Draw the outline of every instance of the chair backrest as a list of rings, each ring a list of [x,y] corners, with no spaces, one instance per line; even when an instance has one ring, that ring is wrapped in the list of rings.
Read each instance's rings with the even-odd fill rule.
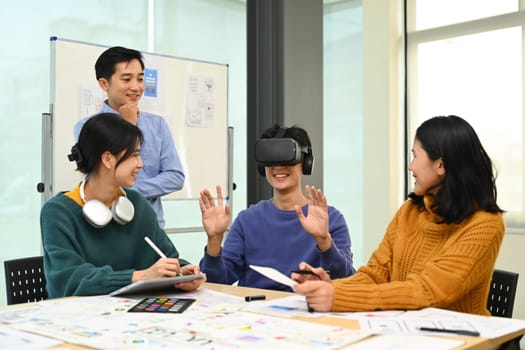
[[[43,266],[43,256],[36,256],[34,257],[23,258],[4,261],[5,276],[6,282],[6,289],[7,305],[43,300],[47,298],[46,283]]]
[[[493,316],[507,317],[511,319],[513,311],[514,301],[516,293],[518,278],[519,274],[517,273],[495,269],[493,273],[487,304],[487,307]]]

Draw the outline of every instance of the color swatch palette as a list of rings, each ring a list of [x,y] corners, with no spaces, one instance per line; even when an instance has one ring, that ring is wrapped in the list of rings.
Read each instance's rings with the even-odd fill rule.
[[[196,299],[189,299],[166,297],[149,297],[144,299],[140,302],[128,310],[128,312],[143,312],[166,313],[181,313],[185,311]]]

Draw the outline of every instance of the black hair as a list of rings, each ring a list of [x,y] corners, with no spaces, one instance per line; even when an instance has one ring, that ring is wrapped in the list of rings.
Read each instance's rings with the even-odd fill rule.
[[[110,80],[111,76],[115,73],[116,69],[115,67],[117,63],[124,62],[128,62],[134,59],[139,60],[143,71],[145,67],[143,57],[139,51],[119,46],[115,46],[108,49],[103,52],[98,58],[95,64],[95,70],[97,82],[100,78],[104,78]]]
[[[455,115],[437,116],[427,120],[420,125],[416,131],[415,138],[419,141],[431,160],[442,159],[445,170],[445,175],[438,187],[438,192],[433,196],[431,208],[441,218],[443,223],[459,223],[471,216],[475,211],[481,209],[491,213],[504,212],[497,204],[497,192],[492,162],[482,145],[475,131],[467,121]],[[423,197],[412,192],[408,195],[419,207],[424,208]]]
[[[116,114],[110,113],[100,113],[88,119],[81,129],[78,141],[71,149],[71,153],[68,157],[70,161],[76,161],[77,165],[77,170],[87,175],[97,169],[100,164],[102,154],[107,151],[116,156],[125,151],[123,155],[117,162],[117,166],[123,161],[130,157],[136,151],[137,143],[142,145],[143,141],[143,133],[137,126],[128,122]]]
[[[283,128],[285,133],[280,136],[286,138],[291,138],[295,140],[300,146],[305,147],[311,152],[311,142],[307,132],[304,129],[294,125],[293,127]],[[277,134],[281,128],[279,124],[274,124],[273,126],[265,130],[261,135],[261,139],[268,138],[274,138]]]

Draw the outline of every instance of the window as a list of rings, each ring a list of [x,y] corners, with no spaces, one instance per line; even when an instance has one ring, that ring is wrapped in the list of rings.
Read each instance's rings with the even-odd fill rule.
[[[438,1],[434,0],[412,0],[408,2],[414,7],[411,12],[415,17],[416,29],[420,30],[437,27],[479,19],[512,12],[518,10],[518,0],[442,0]]]
[[[447,18],[447,16],[426,16],[430,8],[436,14],[452,11],[449,1],[424,1],[410,0],[407,13],[408,23],[417,23],[417,28],[408,28],[407,38],[408,52],[408,75],[409,137],[407,141],[411,144],[415,130],[421,122],[433,116],[455,114],[467,120],[475,129],[496,167],[498,203],[507,213],[505,217],[508,227],[525,226],[525,193],[523,127],[523,36],[525,12],[518,10],[516,1],[454,1],[453,13],[457,20],[453,24],[421,31],[416,29],[447,24],[435,22],[436,18]],[[462,22],[477,17],[483,17],[472,21]],[[470,4],[464,7],[458,4]]]

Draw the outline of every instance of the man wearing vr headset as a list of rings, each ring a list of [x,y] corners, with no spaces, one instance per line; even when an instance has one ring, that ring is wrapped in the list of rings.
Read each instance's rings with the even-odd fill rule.
[[[229,222],[231,212],[228,204],[224,205],[221,187],[217,186],[217,204],[208,188],[201,192],[199,203],[202,215],[202,220],[208,239],[203,258],[199,261],[201,270],[206,273],[208,282],[231,284],[237,281],[240,286],[292,291],[286,286],[264,277],[248,266],[256,265],[273,267],[285,275],[291,275],[291,271],[297,268],[302,261],[306,261],[313,266],[320,266],[329,271],[334,278],[349,276],[355,272],[352,261],[351,242],[347,225],[343,216],[336,208],[327,205],[327,200],[320,190],[312,186],[305,186],[305,193],[302,192],[302,174],[310,175],[313,167],[313,157],[310,140],[305,130],[299,127],[281,128],[277,124],[263,132],[261,139],[255,144],[255,154],[259,173],[266,178],[273,189],[273,197],[267,200],[263,200],[240,213],[234,221],[222,247],[223,238]]]
[[[40,218],[44,257],[47,295],[51,298],[73,295],[86,295],[107,294],[136,281],[173,276],[196,274],[200,272],[199,268],[180,258],[177,250],[158,222],[155,212],[140,193],[131,189],[143,164],[139,153],[143,140],[143,134],[138,127],[111,113],[101,113],[89,119],[83,126],[78,141],[67,158],[77,163],[77,170],[86,175],[85,180],[68,192],[61,192],[46,202],[42,209]],[[176,287],[186,290],[196,289],[205,279],[177,283]],[[160,258],[145,240],[145,234],[168,258]]]

